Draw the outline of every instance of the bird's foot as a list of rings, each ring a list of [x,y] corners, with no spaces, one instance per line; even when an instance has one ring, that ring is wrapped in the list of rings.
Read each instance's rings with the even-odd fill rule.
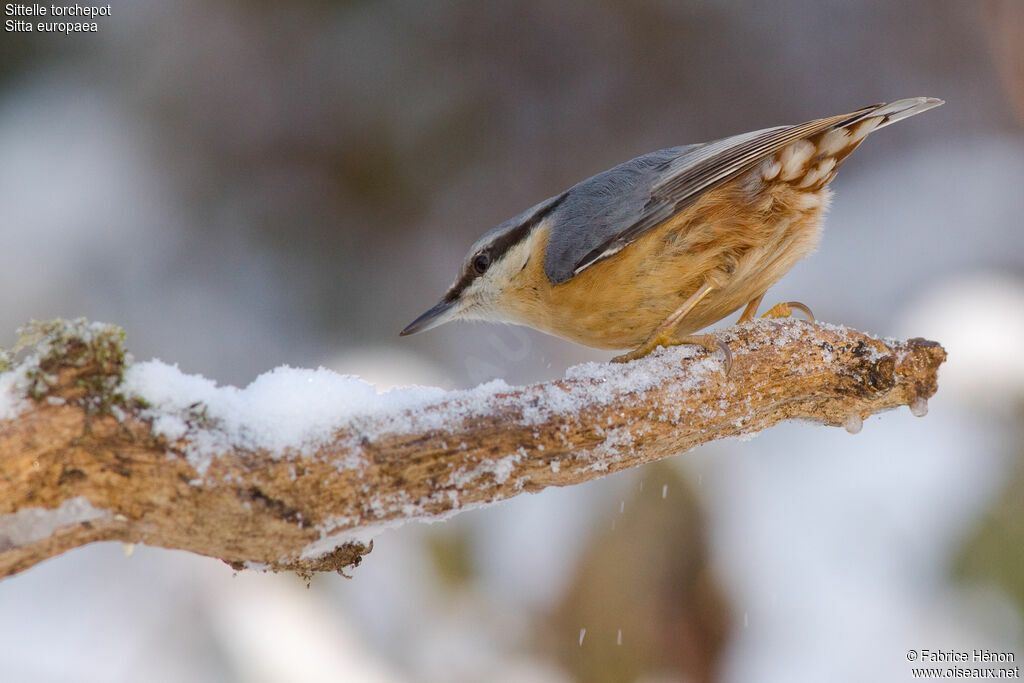
[[[731,373],[733,355],[727,344],[719,339],[716,335],[711,334],[697,335],[688,335],[681,337],[676,337],[662,334],[649,339],[635,349],[627,353],[614,357],[611,362],[623,363],[645,357],[660,346],[667,348],[673,346],[687,344],[697,345],[712,353],[721,350],[725,356],[725,365],[724,372],[727,377]]]
[[[612,362],[619,363],[625,363],[645,357],[660,346],[667,348],[683,342],[676,341],[670,334],[664,333],[653,335],[646,340],[638,347],[627,353],[616,356],[612,358]]]
[[[815,318],[810,308],[806,305],[800,302],[790,301],[792,302],[779,302],[761,316],[763,318],[775,319],[776,318],[787,318],[791,316],[794,309],[801,311],[805,314],[811,323],[815,324]]]

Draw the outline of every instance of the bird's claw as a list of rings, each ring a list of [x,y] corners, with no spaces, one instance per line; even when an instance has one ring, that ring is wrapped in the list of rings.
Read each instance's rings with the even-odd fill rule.
[[[798,310],[804,313],[813,325],[816,321],[812,311],[807,305],[800,302],[791,301],[789,302],[779,302],[760,317],[769,319],[782,318],[789,318],[792,314],[792,309]]]
[[[639,347],[627,353],[612,358],[612,362],[619,363],[624,363],[644,357],[660,346],[667,348],[673,346],[688,344],[700,346],[711,354],[721,349],[725,357],[724,362],[724,373],[727,377],[731,372],[733,364],[733,355],[728,345],[716,336],[708,334],[709,335],[692,335],[676,338],[660,336],[645,343]]]

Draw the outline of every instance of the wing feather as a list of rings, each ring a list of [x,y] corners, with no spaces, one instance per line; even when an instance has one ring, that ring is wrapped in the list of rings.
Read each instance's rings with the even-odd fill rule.
[[[736,177],[794,141],[817,134],[830,128],[849,126],[887,105],[874,105],[850,113],[791,126],[776,127],[739,135],[703,144],[665,149],[639,157],[584,181],[573,187],[551,218],[560,228],[550,236],[545,255],[545,272],[553,284],[565,282],[586,268],[614,254],[673,215],[696,201],[706,192]]]

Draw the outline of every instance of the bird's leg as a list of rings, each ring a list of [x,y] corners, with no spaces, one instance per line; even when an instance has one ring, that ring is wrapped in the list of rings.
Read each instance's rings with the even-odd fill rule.
[[[752,320],[756,314],[757,309],[763,298],[764,294],[763,293],[750,300],[737,322],[739,324]]]
[[[692,335],[681,337],[674,337],[673,332],[683,318],[687,315],[709,294],[719,287],[715,284],[707,282],[692,295],[661,324],[652,333],[642,344],[635,349],[625,354],[612,358],[613,362],[623,363],[641,358],[647,355],[659,346],[666,347],[683,344],[697,344],[711,351],[721,348],[726,352],[727,361],[731,361],[731,354],[723,343],[717,341],[714,335]]]
[[[805,313],[811,323],[815,324],[815,318],[810,308],[806,305],[800,302],[790,301],[792,302],[779,302],[760,317],[765,318],[789,318],[792,314],[792,309],[796,309]],[[744,321],[742,315],[740,322]],[[743,314],[746,315],[746,310]]]

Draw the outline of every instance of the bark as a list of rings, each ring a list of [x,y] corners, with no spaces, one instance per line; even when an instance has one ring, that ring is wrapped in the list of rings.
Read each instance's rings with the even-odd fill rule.
[[[126,361],[118,330],[74,323],[37,324],[34,339],[8,371],[22,377],[10,390],[29,396],[30,407],[0,424],[0,577],[20,572],[47,558],[93,541],[112,540],[183,549],[221,559],[232,566],[296,571],[303,575],[355,566],[373,545],[368,539],[380,528],[412,519],[438,518],[463,509],[551,486],[566,486],[678,454],[712,440],[756,432],[790,418],[859,430],[863,417],[904,405],[923,415],[926,400],[937,391],[937,369],[946,357],[941,345],[921,339],[882,340],[845,328],[787,320],[744,324],[722,334],[735,355],[731,375],[723,375],[721,357],[692,347],[666,350],[629,364],[580,366],[562,380],[493,392],[467,412],[465,393],[452,392],[403,421],[354,422],[339,429],[332,443],[311,452],[272,453],[227,447],[201,473],[187,453],[204,428],[201,423],[174,444],[155,434],[144,403],[119,391]]]

